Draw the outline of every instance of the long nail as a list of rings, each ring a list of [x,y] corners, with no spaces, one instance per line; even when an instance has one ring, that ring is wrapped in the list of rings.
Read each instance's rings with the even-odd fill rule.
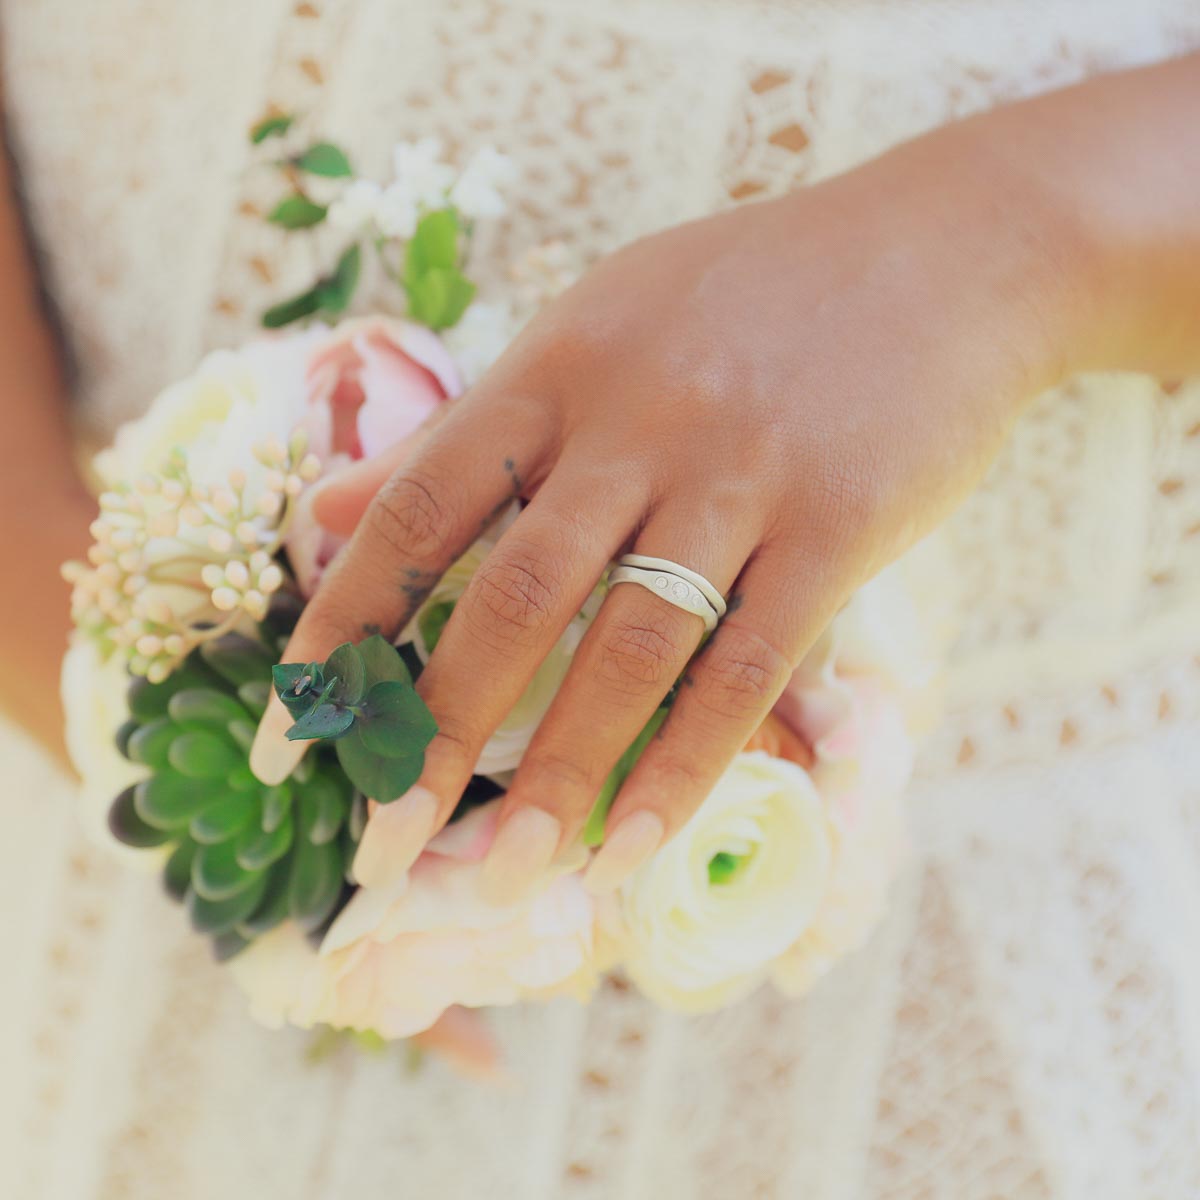
[[[252,771],[261,782],[272,786],[280,783],[290,775],[303,757],[309,745],[307,741],[288,741],[285,735],[295,721],[277,697],[272,696],[257,731],[249,756],[249,764]]]
[[[536,807],[524,807],[509,816],[501,826],[483,863],[480,884],[481,895],[487,902],[497,905],[511,904],[520,899],[553,859],[562,836],[562,824],[549,813]]]
[[[410,868],[422,851],[432,834],[439,806],[438,798],[427,788],[417,785],[395,801],[377,806],[368,820],[353,862],[353,875],[359,884],[369,887],[383,886]]]
[[[595,895],[607,894],[618,889],[636,869],[652,856],[662,842],[665,831],[664,823],[657,814],[648,810],[641,810],[626,816],[606,839],[587,870],[584,880],[586,888]]]

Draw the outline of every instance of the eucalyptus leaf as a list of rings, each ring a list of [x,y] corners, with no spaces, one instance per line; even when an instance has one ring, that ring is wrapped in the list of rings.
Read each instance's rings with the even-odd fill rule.
[[[270,138],[281,136],[287,133],[295,121],[294,114],[275,114],[263,118],[252,127],[249,137],[252,144],[258,145]]]
[[[294,725],[286,731],[285,736],[290,741],[319,739],[326,738],[332,739],[339,737],[355,723],[355,715],[350,709],[331,704],[320,704],[298,719]]]
[[[348,177],[353,173],[349,160],[343,151],[332,143],[320,142],[311,146],[292,160],[295,166],[311,174],[332,178]]]
[[[368,748],[363,742],[358,724],[336,743],[338,760],[350,781],[362,792],[381,803],[386,803],[404,794],[419,779],[424,763],[424,751],[404,757],[383,756]]]
[[[384,682],[373,686],[364,701],[358,721],[359,731],[366,748],[374,753],[391,757],[404,757],[423,753],[425,747],[437,732],[437,725],[428,708],[410,683]]]
[[[332,703],[344,706],[356,705],[361,701],[365,688],[366,670],[363,658],[357,647],[348,642],[336,648],[325,662],[324,671],[327,679],[337,679],[328,697]]]
[[[327,215],[327,207],[314,202],[306,196],[296,193],[286,197],[272,210],[267,219],[271,222],[290,230],[310,228],[322,222]]]
[[[365,690],[369,690],[374,684],[387,681],[402,682],[411,682],[411,676],[398,650],[382,636],[376,634],[364,640],[357,646],[365,671]]]

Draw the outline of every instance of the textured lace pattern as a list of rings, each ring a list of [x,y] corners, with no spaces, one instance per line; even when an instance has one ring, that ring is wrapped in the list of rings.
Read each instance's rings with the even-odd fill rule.
[[[510,1098],[460,1084],[438,1063],[410,1077],[397,1060],[339,1056],[310,1068],[300,1034],[264,1034],[151,881],[121,872],[75,833],[68,788],[11,733],[0,732],[13,826],[0,852],[5,988],[0,989],[0,1194],[28,1200],[133,1200],[414,1195],[564,1198],[672,1196],[844,1200],[1191,1200],[1200,1195],[1200,759],[1200,384],[1099,375],[1078,379],[1033,406],[990,476],[944,530],[961,580],[960,634],[950,667],[947,719],[925,748],[914,796],[914,854],[887,921],[871,943],[798,1004],[764,992],[728,1012],[691,1021],[662,1014],[615,984],[587,1011],[568,1004],[496,1014],[514,1077]],[[1152,60],[1200,43],[1200,10],[1193,0],[608,0],[254,0],[179,4],[164,0],[3,0],[5,84],[14,139],[46,266],[79,363],[82,427],[100,436],[209,348],[245,337],[265,305],[311,275],[332,248],[317,238],[286,238],[260,220],[273,181],[251,167],[243,132],[271,105],[307,112],[368,171],[384,169],[394,139],[438,132],[460,153],[493,140],[517,157],[527,186],[517,210],[478,247],[486,285],[501,283],[504,263],[550,237],[565,238],[587,259],[657,227],[822,178],[950,118],[1118,65]]]

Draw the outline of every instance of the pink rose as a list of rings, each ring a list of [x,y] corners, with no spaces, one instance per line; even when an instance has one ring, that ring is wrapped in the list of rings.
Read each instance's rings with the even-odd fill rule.
[[[445,346],[433,332],[422,326],[393,318],[373,317],[346,322],[314,350],[308,368],[309,398],[300,426],[308,433],[311,451],[322,461],[325,478],[333,477],[353,462],[374,457],[412,435],[439,406],[462,392],[461,376]],[[312,595],[323,570],[343,542],[319,526],[312,512],[312,491],[301,495],[286,545],[295,575],[305,595]]]

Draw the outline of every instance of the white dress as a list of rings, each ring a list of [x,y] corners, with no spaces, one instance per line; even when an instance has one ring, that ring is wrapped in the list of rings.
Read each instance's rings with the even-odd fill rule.
[[[963,593],[945,723],[925,748],[912,798],[915,853],[879,935],[799,1004],[765,992],[728,1012],[696,1020],[663,1015],[629,992],[610,987],[594,1005],[506,1010],[494,1018],[516,1080],[507,1095],[462,1083],[437,1062],[408,1077],[393,1056],[304,1063],[305,1034],[264,1032],[153,881],[125,873],[77,835],[68,785],[11,731],[0,736],[5,787],[0,882],[0,1194],[8,1200],[373,1200],[377,1197],[876,1200],[1196,1200],[1200,1186],[1200,386],[1106,375],[1075,381],[1034,406],[986,482],[948,528]],[[247,169],[246,131],[270,104],[313,113],[367,172],[383,170],[393,140],[434,132],[461,149],[491,140],[518,158],[526,182],[518,212],[479,252],[497,265],[552,236],[593,256],[653,228],[830,175],[946,119],[1102,70],[1166,57],[1200,44],[1199,0],[203,0],[3,0],[4,73],[13,137],[47,272],[77,359],[84,416],[95,433],[110,429],[211,347],[246,337],[264,305],[313,277],[316,249],[260,220],[274,181]]]

